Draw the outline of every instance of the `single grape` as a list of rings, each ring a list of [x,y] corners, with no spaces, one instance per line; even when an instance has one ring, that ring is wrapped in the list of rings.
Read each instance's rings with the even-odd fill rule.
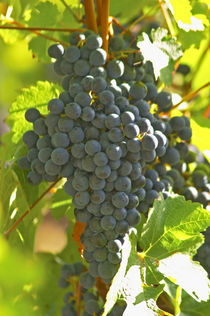
[[[70,119],[66,117],[61,117],[58,121],[58,127],[61,132],[65,132],[66,133],[71,131],[74,126],[74,124],[73,120]]]
[[[107,58],[107,54],[105,50],[101,48],[96,48],[98,49],[93,50],[90,55],[89,57],[89,61],[91,65],[96,66],[94,67],[103,66],[106,62]],[[93,75],[93,72],[90,72],[91,75]],[[96,76],[95,74],[94,78]]]
[[[95,278],[94,278],[87,272],[86,272],[82,274],[80,278],[80,282],[83,288],[88,289],[93,287],[95,283]]]
[[[132,98],[138,100],[138,99],[142,99],[146,96],[147,92],[147,88],[146,85],[145,85],[141,82],[137,82],[132,85],[131,86],[129,93]]]
[[[128,195],[124,192],[115,192],[117,193],[113,194],[112,198],[112,202],[115,207],[119,208],[123,208],[127,206],[129,202],[129,200]]]
[[[137,125],[133,123],[130,123],[126,125],[124,129],[125,136],[129,138],[133,138],[139,135],[140,131],[138,125]]]
[[[90,200],[90,196],[88,192],[80,191],[76,193],[74,197],[73,203],[74,203],[76,207],[80,209],[86,207],[88,204]]]
[[[107,72],[109,77],[112,78],[116,79],[122,76],[124,72],[124,64],[123,62],[119,60],[114,60],[114,59],[110,61],[107,64]]]
[[[58,165],[53,162],[52,159],[49,159],[45,164],[44,168],[46,173],[51,176],[53,176],[58,175],[61,169],[61,166]]]
[[[94,192],[93,190],[90,197],[91,201],[92,202],[96,204],[100,204],[104,202],[105,198],[106,198],[105,193],[103,190],[95,190]]]
[[[64,108],[64,104],[62,100],[60,99],[55,98],[51,100],[50,101],[48,104],[48,109],[51,113],[55,114],[59,114],[63,112]]]
[[[21,157],[18,161],[18,164],[21,169],[26,170],[30,168],[31,166],[30,162],[27,158],[27,156],[25,156]]]
[[[65,133],[58,132],[54,134],[53,133],[51,140],[53,146],[55,147],[59,147],[64,148],[68,147],[70,142],[69,143],[69,138],[67,134]]]
[[[34,148],[29,149],[28,153],[27,154],[27,158],[29,162],[31,162],[37,158],[38,158],[38,153],[39,153],[38,149],[33,147]]]
[[[27,174],[27,178],[28,182],[32,185],[39,185],[41,183],[42,179],[42,175],[39,174],[33,171],[31,171]]]
[[[44,135],[43,137],[39,138],[36,144],[36,145],[39,151],[40,150],[43,148],[50,147],[52,147],[51,141],[51,137],[48,135]]]
[[[83,59],[80,59],[76,61],[74,65],[74,71],[76,74],[77,75],[83,77],[87,75],[88,75],[88,74],[90,70],[90,66],[87,60]]]
[[[84,134],[83,130],[79,127],[77,127],[77,126],[73,128],[69,133],[69,135],[68,133],[71,143],[75,144],[76,143],[81,143],[84,139]]]
[[[109,279],[113,277],[116,272],[117,266],[117,265],[112,264],[108,261],[104,261],[104,262],[99,263],[98,268],[99,276],[103,279]]]
[[[40,112],[35,108],[29,108],[25,113],[25,119],[29,122],[33,122],[39,118],[40,118]]]
[[[30,131],[27,131],[24,133],[22,138],[24,143],[27,147],[29,149],[35,147],[37,142],[39,138],[37,134],[32,130],[28,130]]]

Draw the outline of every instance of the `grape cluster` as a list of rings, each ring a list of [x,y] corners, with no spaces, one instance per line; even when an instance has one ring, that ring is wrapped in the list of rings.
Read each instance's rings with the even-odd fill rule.
[[[77,221],[86,223],[85,229],[81,236],[81,241],[84,246],[83,258],[89,263],[89,269],[81,275],[80,281],[83,288],[87,289],[92,288],[98,275],[104,281],[110,283],[121,261],[121,251],[126,233],[140,222],[142,212],[146,214],[161,191],[166,198],[170,184],[179,186],[181,177],[174,173],[175,167],[179,162],[186,146],[185,141],[189,141],[191,137],[190,121],[186,116],[169,118],[166,114],[172,107],[171,93],[164,91],[158,92],[151,62],[145,62],[140,52],[129,52],[122,58],[119,51],[125,49],[125,43],[122,38],[115,36],[110,40],[109,46],[111,59],[107,60],[107,53],[102,47],[102,37],[89,31],[82,34],[76,31],[70,35],[70,46],[65,52],[61,45],[54,44],[49,49],[49,55],[57,60],[54,64],[55,71],[63,77],[62,84],[64,91],[56,98],[49,101],[48,106],[49,114],[45,116],[41,115],[37,109],[33,108],[26,111],[25,119],[33,124],[33,129],[23,134],[23,141],[28,149],[27,155],[18,160],[21,168],[28,170],[27,179],[33,185],[37,185],[43,180],[50,182],[62,177],[67,179],[64,185],[65,192],[73,198],[74,212]],[[165,165],[172,167],[167,172]]]
[[[80,311],[82,311],[82,316],[94,315],[99,316],[102,312],[102,301],[100,298],[100,293],[96,292],[95,294],[88,290],[82,287],[80,283],[81,274],[86,270],[85,266],[80,262],[73,263],[75,264],[64,263],[61,268],[61,275],[58,281],[58,286],[64,289],[70,286],[74,289],[69,291],[65,293],[63,298],[64,304],[62,308],[62,316],[76,316],[78,308],[78,295],[81,303],[80,306]],[[125,303],[120,305],[117,302],[108,316],[117,315],[121,316],[126,307]]]
[[[85,267],[82,263],[78,262],[77,263],[71,264],[66,263],[62,265],[61,270],[61,276],[58,281],[58,285],[62,288],[66,288],[74,284],[73,289],[76,283],[76,290],[80,292],[76,293],[70,291],[65,293],[63,300],[64,300],[64,305],[62,309],[62,316],[77,316],[77,296],[80,295],[80,299],[85,302],[85,307],[84,305],[85,312],[82,313],[82,316],[94,315],[92,314],[96,312],[96,316],[101,314],[98,312],[101,312],[97,297],[83,288],[79,289],[79,281],[81,274],[85,269]]]

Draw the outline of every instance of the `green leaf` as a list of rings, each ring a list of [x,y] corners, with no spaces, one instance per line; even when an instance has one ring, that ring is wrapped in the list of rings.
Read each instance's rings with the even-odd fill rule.
[[[164,284],[161,284],[156,287],[154,287],[146,285],[143,286],[143,293],[139,294],[136,298],[135,305],[140,303],[144,301],[148,301],[152,299],[152,300],[156,301],[161,293],[162,293],[164,288]]]
[[[52,3],[56,5],[61,13],[62,12],[65,10],[66,10],[66,8],[62,2],[61,0],[44,0],[42,1],[47,1]],[[79,7],[80,6],[80,2],[77,0],[65,0],[65,2],[70,8],[75,9]]]
[[[192,31],[204,31],[204,25],[207,24],[208,26],[208,21],[206,17],[206,15],[207,11],[202,14],[203,12],[199,10],[199,8],[194,7],[193,11],[192,8],[191,4],[189,0],[185,0],[181,2],[179,1],[174,0],[170,0],[170,3],[169,8],[174,16],[175,19],[179,27],[187,32]]]
[[[63,304],[63,297],[64,293],[63,289],[59,288],[58,284],[58,280],[60,276],[61,263],[59,264],[57,259],[54,255],[48,254],[38,254],[38,260],[45,268],[45,272],[44,281],[42,286],[36,294],[37,315],[60,315]]]
[[[174,37],[173,39],[169,34],[168,36],[168,30],[160,27],[156,29],[157,30],[152,29],[151,34],[151,36],[153,43],[156,47],[160,48],[163,52],[167,53],[172,59],[173,60],[177,60],[182,54],[181,46],[177,41]]]
[[[184,291],[183,290],[182,297],[182,301],[180,307],[181,311],[180,316],[205,316],[209,314],[210,306],[210,300],[209,298],[208,302],[198,302],[195,300],[188,294]]]
[[[28,44],[28,47],[32,52],[38,60],[40,60],[47,63],[50,63],[50,59],[51,60],[47,53],[48,49],[48,48],[51,44],[51,42],[45,38],[38,36],[36,36],[32,38]],[[52,37],[52,33],[51,31],[51,35]]]
[[[167,30],[162,28],[158,28],[157,30],[152,30],[151,35],[153,41],[151,43],[149,36],[145,33],[143,33],[143,40],[139,39],[137,45],[140,49],[145,59],[152,62],[156,79],[161,76],[161,80],[167,85],[170,85],[172,80],[172,72],[174,69],[174,61],[178,59],[182,54],[181,45],[175,41],[175,39],[170,37]]]
[[[143,0],[138,2],[135,0],[120,0],[120,6],[118,1],[110,1],[110,15],[116,17],[118,20],[119,18],[120,23],[125,23],[136,17],[136,13],[141,11],[140,10],[146,5],[155,5],[157,1],[153,0]],[[129,11],[128,9],[129,7]]]
[[[163,67],[160,71],[160,80],[166,84],[166,85],[170,86],[172,82],[173,77],[172,74],[172,73],[174,69],[175,64],[173,60],[170,60],[168,66],[164,68]]]
[[[208,278],[207,272],[200,265],[200,264],[192,260],[189,255],[181,254],[182,253],[177,253],[165,259],[159,261],[159,271],[166,277],[177,285],[178,285],[183,289],[196,300],[200,302],[201,301],[207,301],[209,296],[209,292],[210,284]]]
[[[153,284],[157,285],[164,277],[164,276],[158,269],[158,261],[150,258],[145,257],[144,259],[145,265],[144,271],[145,276],[145,280],[146,284],[150,285]]]
[[[50,207],[52,211],[52,214],[57,220],[68,212],[70,211],[71,212],[73,211],[72,198],[66,194],[63,188],[59,188],[53,196],[52,198],[52,202]]]
[[[190,24],[191,22],[190,17],[191,19],[192,14],[191,12],[192,8],[189,0],[184,0],[180,2],[180,1],[173,0],[169,0],[171,6],[169,6],[170,9],[172,13],[173,14],[176,21],[177,22],[181,21],[181,22]]]
[[[17,184],[17,179],[14,178],[14,174],[10,167],[6,168],[1,168],[0,171],[0,180],[1,178],[0,185],[0,202],[2,215],[1,213],[2,220],[0,222],[0,229],[2,232],[8,220],[9,216],[9,208],[13,201]],[[13,198],[12,196],[13,193]]]
[[[17,316],[26,315],[34,315],[34,310],[36,293],[39,288],[43,283],[44,275],[44,271],[42,265],[37,262],[32,260],[32,258],[29,254],[25,253],[20,253],[15,248],[10,246],[7,241],[0,236],[0,293],[1,291],[0,300],[0,307],[1,315],[13,315]]]
[[[0,154],[1,159],[1,163],[2,169],[4,166],[6,161],[8,161],[14,158],[14,156],[17,158],[19,158],[25,154],[25,147],[22,141],[19,141],[17,144],[13,143],[12,139],[12,135],[13,135],[12,131],[10,131],[2,135],[1,139]]]
[[[209,137],[206,136],[209,135],[209,120],[200,115],[194,115],[191,119],[191,127],[193,132],[191,141],[197,148],[205,153],[205,150],[209,150],[210,146],[210,141]]]
[[[184,252],[188,251],[192,254],[195,254],[196,250],[203,242],[203,236],[199,233],[206,229],[210,224],[210,215],[208,211],[203,209],[199,203],[193,203],[190,201],[186,201],[183,197],[175,195],[174,197],[169,197],[165,200],[158,201],[156,200],[154,204],[154,208],[149,212],[149,216],[147,222],[144,226],[140,241],[141,246],[144,251],[144,255],[159,260],[166,258],[176,252]]]
[[[57,6],[48,1],[44,2],[41,2],[32,10],[30,20],[28,21],[28,25],[34,27],[52,27],[56,24],[58,17],[59,13],[57,9]]]
[[[205,37],[205,33],[201,31],[190,31],[186,32],[185,30],[179,30],[178,37],[178,38],[181,43],[184,50],[185,50],[191,47],[199,47],[201,42]]]
[[[21,31],[15,30],[0,29],[0,36],[6,44],[13,44],[19,40],[20,40],[23,35],[22,33],[21,35]]]
[[[57,84],[51,83],[47,81],[39,81],[36,86],[32,86],[29,88],[23,89],[22,93],[21,93],[13,103],[9,110],[9,115],[6,121],[9,126],[10,126],[13,133],[12,142],[17,143],[21,139],[24,132],[32,128],[32,125],[26,121],[24,116],[27,109],[34,107],[38,109],[43,115],[48,113],[47,105],[49,101],[53,98],[57,97],[61,89]]]
[[[123,285],[122,291],[122,295],[127,305],[126,309],[123,315],[154,315],[160,315],[161,310],[157,307],[156,302],[159,295],[163,292],[164,284],[158,285],[157,287],[149,286],[143,283],[143,280],[141,279],[139,265],[133,265],[128,271],[126,275],[122,281]]]

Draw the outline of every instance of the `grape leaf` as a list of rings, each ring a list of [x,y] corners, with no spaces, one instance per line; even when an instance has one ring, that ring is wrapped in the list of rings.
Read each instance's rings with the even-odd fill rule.
[[[182,300],[180,306],[180,311],[181,309],[180,316],[205,316],[209,314],[210,306],[210,299],[206,302],[198,302],[191,297],[193,296],[191,296],[184,291],[182,291]]]
[[[67,9],[66,8],[64,5],[61,0],[42,0],[43,2],[47,1],[53,3],[54,5],[55,3],[58,8],[60,12],[62,12]],[[70,8],[74,9],[79,7],[80,6],[80,2],[77,0],[65,0],[65,2]]]
[[[52,211],[52,215],[57,219],[66,214],[66,212],[70,211],[72,212],[73,207],[72,202],[72,198],[66,194],[63,188],[61,188],[57,190],[55,194],[53,194],[51,206],[50,207]]]
[[[43,279],[43,283],[39,290],[36,294],[36,303],[38,314],[36,315],[61,315],[61,309],[63,305],[63,289],[59,288],[58,284],[58,280],[60,276],[61,265],[55,256],[51,254],[40,253],[37,256],[38,261],[44,266],[45,275]]]
[[[206,150],[209,150],[210,146],[210,141],[208,137],[205,136],[209,134],[209,120],[200,115],[194,115],[191,119],[191,127],[193,131],[191,143],[198,147],[197,148],[205,153]]]
[[[0,199],[2,214],[1,213],[2,219],[2,221],[0,223],[0,228],[2,232],[7,222],[9,215],[9,208],[12,201],[11,198],[13,192],[14,194],[14,191],[16,187],[18,182],[17,181],[14,177],[14,174],[10,167],[6,168],[1,168],[0,171],[0,180],[1,178],[0,185]]]
[[[177,22],[181,21],[184,23],[190,23],[191,21],[190,19],[192,15],[191,11],[192,9],[192,7],[189,0],[184,0],[180,2],[181,1],[172,0],[167,1],[170,2],[169,8],[174,16],[174,17]]]
[[[201,42],[205,37],[205,33],[201,31],[190,31],[186,32],[185,30],[179,30],[178,37],[178,38],[181,43],[184,50],[185,50],[191,47],[199,47]]]
[[[173,61],[177,60],[182,54],[181,45],[175,41],[175,39],[170,37],[167,30],[162,28],[158,28],[157,30],[152,30],[151,34],[152,42],[151,42],[149,37],[146,33],[142,33],[143,39],[142,41],[140,36],[138,39],[137,46],[139,47],[145,59],[152,62],[156,79],[161,76],[161,78],[166,85],[170,85],[172,79],[171,75],[173,68],[174,70],[174,65]]]
[[[189,255],[181,254],[182,253],[177,253],[165,259],[160,260],[158,270],[166,277],[173,281],[174,279],[174,283],[178,285],[183,289],[196,300],[199,302],[203,300],[203,301],[207,301],[209,296],[209,290],[210,284],[208,278],[207,272],[200,265],[200,264],[192,260]]]
[[[119,6],[119,2],[115,1],[110,1],[110,15],[116,17],[120,22],[121,23],[125,23],[129,21],[133,18],[136,17],[137,12],[141,12],[140,11],[143,7],[147,5],[151,5],[152,6],[156,4],[156,1],[154,0],[143,0],[138,2],[135,0],[121,0]],[[129,11],[128,9],[129,7]]]
[[[38,36],[36,36],[32,38],[28,44],[28,49],[32,51],[36,58],[37,56],[38,60],[40,60],[47,63],[50,63],[50,58],[48,55],[47,50],[48,52],[48,47],[52,44],[50,41],[45,38]],[[52,37],[52,33],[51,31],[51,35]]]
[[[123,315],[160,315],[161,311],[156,304],[156,301],[160,294],[163,292],[164,284],[161,284],[155,287],[145,284],[140,275],[140,267],[137,265],[133,265],[128,271],[122,281],[122,287],[121,294],[126,302],[127,306]]]
[[[14,315],[18,316],[25,315],[33,315],[35,302],[36,292],[42,284],[45,276],[43,266],[36,261],[32,260],[32,257],[25,253],[24,254],[19,252],[13,247],[11,247],[0,235],[0,289],[1,293],[0,300],[0,307],[1,315]]]
[[[27,130],[32,128],[32,125],[26,121],[24,117],[25,111],[29,108],[34,107],[40,110],[43,115],[48,113],[47,105],[49,101],[53,98],[57,97],[61,89],[57,84],[51,83],[47,81],[39,81],[36,86],[32,86],[29,88],[23,89],[22,92],[12,104],[9,110],[9,115],[5,122],[10,126],[13,133],[12,142],[17,143],[22,137],[23,133]]]
[[[203,236],[199,233],[206,229],[210,224],[210,215],[208,211],[203,209],[199,203],[193,203],[190,201],[185,201],[184,197],[174,195],[174,197],[169,197],[165,200],[155,201],[153,209],[150,211],[148,219],[143,228],[142,234],[140,238],[140,243],[141,247],[144,251],[144,255],[159,260],[166,258],[176,252],[184,252],[189,251],[192,255],[195,254],[196,250],[203,242]]]
[[[203,22],[205,23],[207,22],[205,16],[204,17],[200,14],[192,15],[192,8],[191,4],[189,0],[185,0],[181,2],[174,0],[170,0],[170,3],[169,8],[174,16],[175,19],[179,27],[187,32],[192,31],[204,31],[204,27]],[[196,9],[194,9],[195,14],[196,13]]]
[[[156,287],[154,287],[146,285],[143,286],[143,292],[136,296],[136,298],[135,305],[140,303],[144,301],[149,301],[151,299],[156,301],[161,293],[162,293],[164,288],[164,284],[161,284]]]
[[[32,10],[30,20],[29,18],[28,24],[29,26],[36,27],[52,27],[56,24],[59,14],[58,10],[56,5],[51,3],[52,2],[46,1],[48,2],[41,2]]]
[[[0,36],[6,44],[14,44],[16,41],[20,40],[23,35],[24,34],[20,32],[22,31],[14,30],[0,29]]]

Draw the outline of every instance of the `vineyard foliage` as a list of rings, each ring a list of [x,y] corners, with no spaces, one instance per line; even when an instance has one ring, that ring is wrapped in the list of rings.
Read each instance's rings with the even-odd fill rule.
[[[19,167],[18,160],[28,153],[22,138],[23,134],[31,128],[31,123],[25,120],[25,112],[32,107],[38,109],[43,117],[47,115],[49,101],[58,97],[63,90],[60,77],[52,75],[52,79],[40,77],[33,85],[24,85],[11,93],[15,96],[9,108],[5,122],[10,130],[1,135],[0,152],[0,315],[12,316],[27,315],[51,315],[60,316],[63,303],[63,297],[67,290],[59,288],[58,283],[61,267],[65,263],[82,262],[88,270],[88,265],[82,257],[80,237],[85,226],[77,223],[74,216],[74,209],[71,197],[64,192],[64,179],[58,181],[54,186],[44,181],[36,186],[31,186],[27,180],[27,172]],[[150,209],[148,216],[141,214],[141,222],[126,234],[122,250],[122,260],[109,288],[104,289],[105,284],[97,283],[92,293],[99,293],[99,303],[104,316],[108,315],[117,301],[126,302],[126,307],[123,315],[160,315],[203,316],[208,315],[210,306],[208,272],[193,258],[204,241],[203,233],[210,225],[210,212],[202,204],[185,200],[178,189],[175,194],[171,189],[166,200],[161,193]],[[184,114],[190,118],[192,133],[191,142],[203,156],[208,165],[210,144],[209,119],[209,89],[208,74],[210,67],[208,34],[209,28],[209,9],[207,0],[169,0],[165,1],[149,0],[122,0],[118,1],[110,0],[109,14],[113,19],[110,28],[111,32],[119,24],[131,30],[136,37],[137,45],[145,60],[152,63],[158,91],[164,90],[172,93],[172,101],[175,106],[170,111],[170,117],[178,117]],[[66,49],[69,45],[69,36],[72,29],[86,30],[84,6],[77,0],[50,0],[44,1],[6,0],[0,3],[0,39],[2,47],[11,47],[23,41],[38,65],[56,61],[48,56],[48,48],[56,42],[61,43]],[[49,209],[54,221],[60,224],[65,217],[65,244],[60,251],[36,251],[36,245],[38,232]],[[187,65],[190,70],[185,76],[177,72],[177,67],[182,64]],[[194,170],[195,162],[191,162],[188,167]],[[118,58],[125,58],[123,50]],[[73,281],[70,289],[76,291]]]

